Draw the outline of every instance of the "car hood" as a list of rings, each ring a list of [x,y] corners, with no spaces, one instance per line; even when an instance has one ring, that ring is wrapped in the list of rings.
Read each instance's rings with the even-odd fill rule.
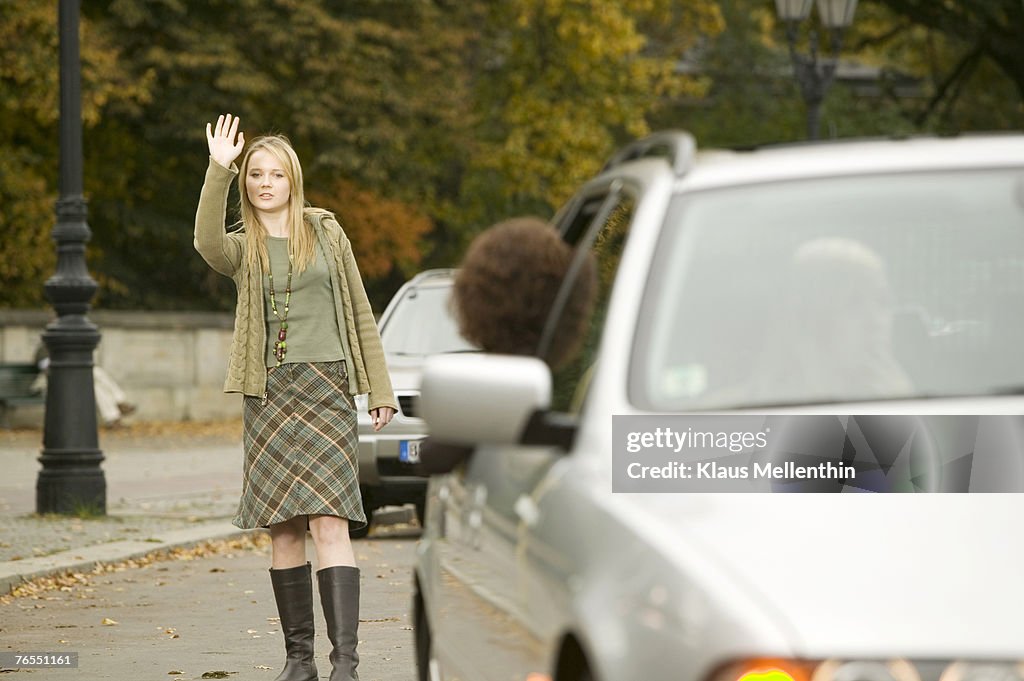
[[[387,353],[386,358],[389,374],[392,384],[392,388],[396,391],[419,391],[423,370],[427,357],[422,355],[406,355],[391,353]]]
[[[887,655],[916,657],[981,656],[985,657],[1024,656],[1024,643],[1019,624],[1024,613],[1024,535],[1018,525],[1024,514],[1024,495],[779,495],[739,494],[667,495],[629,495],[671,554],[671,545],[697,547],[723,571],[791,635],[795,654],[806,656]]]
[[[386,360],[393,388],[397,390],[410,391],[419,391],[425,364],[431,355],[407,354],[386,352]],[[457,352],[473,352],[463,350]],[[441,354],[453,354],[451,353],[437,353]]]

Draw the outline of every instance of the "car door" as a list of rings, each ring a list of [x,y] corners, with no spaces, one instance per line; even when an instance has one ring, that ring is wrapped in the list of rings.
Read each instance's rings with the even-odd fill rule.
[[[565,451],[551,446],[496,446],[480,445],[463,469],[446,477],[441,486],[444,537],[437,543],[440,568],[441,615],[438,622],[438,654],[447,679],[525,679],[531,673],[549,673],[551,638],[557,636],[551,611],[564,596],[557,546],[540,546],[535,538],[530,553],[523,551],[539,518],[537,501],[554,464],[565,459]],[[595,305],[584,326],[580,352],[553,375],[553,409],[571,415],[577,412],[585,397],[587,379],[593,369],[612,284],[635,205],[633,196],[616,183],[598,187],[568,206],[558,226],[566,240],[577,246],[577,258],[552,308],[537,354],[546,355],[545,345],[555,341],[561,314],[569,307],[567,297],[574,289],[573,277],[585,274],[584,260],[590,259],[597,278]],[[553,601],[538,603],[538,595],[550,595]]]

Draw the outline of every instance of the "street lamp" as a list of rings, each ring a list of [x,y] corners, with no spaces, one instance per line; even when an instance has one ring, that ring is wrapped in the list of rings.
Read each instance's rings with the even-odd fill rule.
[[[786,34],[795,77],[800,87],[807,110],[808,139],[817,139],[819,134],[821,104],[834,79],[842,43],[843,30],[851,26],[858,0],[816,0],[819,18],[829,36],[830,57],[819,57],[819,37],[812,25],[809,38],[810,46],[810,55],[803,55],[797,52],[796,46],[799,25],[810,15],[815,0],[775,0],[777,15],[786,25]]]
[[[106,483],[100,464],[104,458],[98,446],[93,379],[93,352],[101,339],[97,327],[85,317],[98,284],[89,275],[85,260],[85,243],[90,238],[82,176],[83,167],[79,41],[79,0],[59,0],[60,83],[60,197],[56,204],[57,221],[52,233],[57,245],[57,271],[45,284],[46,295],[58,314],[57,319],[48,325],[42,336],[50,357],[48,372],[43,448],[39,461],[43,465],[37,478],[36,505],[37,513],[106,513]]]

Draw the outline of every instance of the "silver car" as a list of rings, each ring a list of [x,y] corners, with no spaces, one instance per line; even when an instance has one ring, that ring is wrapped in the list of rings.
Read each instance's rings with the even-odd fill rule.
[[[379,327],[393,389],[399,404],[399,411],[385,429],[375,433],[368,413],[365,394],[357,398],[359,446],[359,477],[364,509],[369,520],[374,510],[386,505],[415,504],[421,523],[427,481],[414,473],[420,440],[426,435],[426,425],[415,408],[424,360],[431,354],[472,350],[472,346],[461,338],[448,306],[454,271],[449,269],[435,269],[421,272],[405,283],[393,297],[380,317]],[[364,529],[350,532],[355,537],[365,536],[371,528],[368,524]]]
[[[868,490],[1021,491],[1024,439],[1024,135],[853,142],[699,153],[688,134],[667,132],[639,142],[615,157],[556,217],[557,226],[582,257],[595,257],[600,280],[593,318],[579,359],[554,374],[537,358],[481,354],[432,358],[423,378],[422,408],[433,438],[475,446],[475,452],[452,472],[430,480],[426,523],[415,568],[414,611],[419,679],[435,681],[967,681],[1024,679],[1024,494],[849,494]],[[718,418],[906,418],[919,425],[920,440],[878,455],[877,478],[861,483],[827,480],[804,489],[845,494],[716,493],[713,481],[688,493],[662,493],[664,480],[634,480],[622,463],[616,424],[626,417],[659,420],[702,416]],[[859,452],[867,437],[846,443]]]

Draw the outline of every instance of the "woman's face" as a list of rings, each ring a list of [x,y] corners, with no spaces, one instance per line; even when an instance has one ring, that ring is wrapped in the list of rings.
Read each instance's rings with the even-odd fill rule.
[[[246,179],[246,187],[248,199],[257,212],[272,213],[287,209],[290,196],[290,182],[281,164],[274,155],[264,149],[260,149],[252,154],[249,160]]]

